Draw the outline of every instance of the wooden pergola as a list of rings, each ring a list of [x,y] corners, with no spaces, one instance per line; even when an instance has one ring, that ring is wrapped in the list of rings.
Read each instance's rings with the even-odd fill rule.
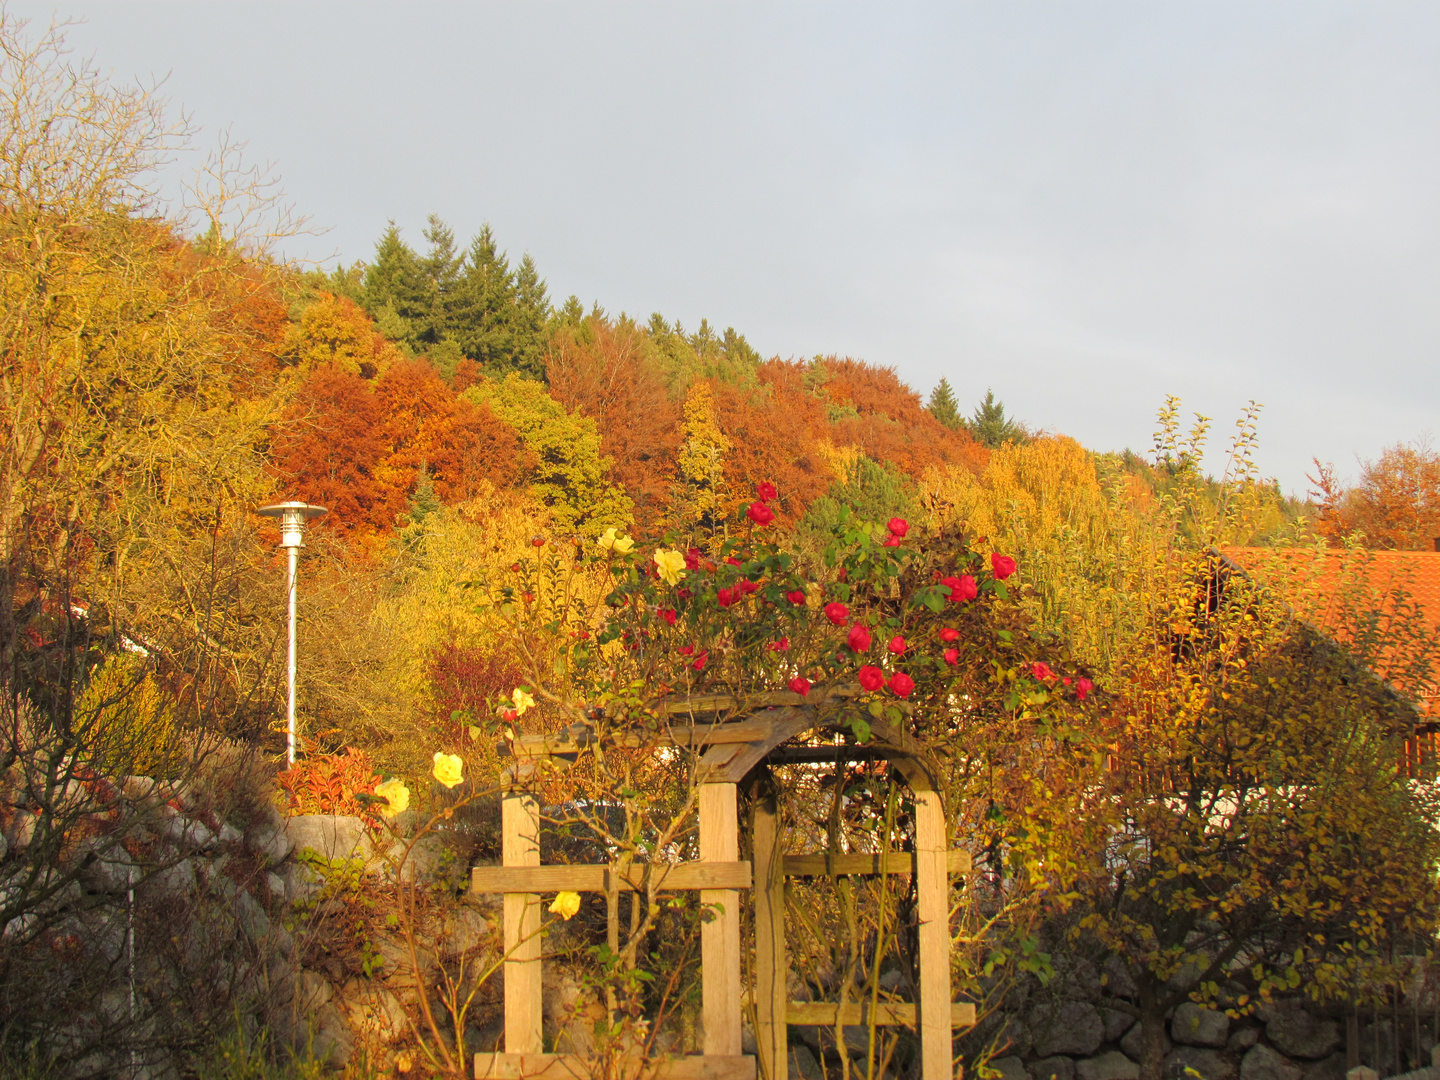
[[[757,1057],[742,1053],[742,988],[741,893],[751,892],[754,936],[753,1002],[760,1072],[766,1080],[787,1080],[787,1028],[792,1025],[895,1024],[918,1027],[923,1080],[951,1080],[953,1029],[974,1024],[974,1005],[950,1001],[949,874],[969,871],[969,853],[950,849],[936,765],[906,733],[867,716],[873,734],[863,747],[865,758],[891,761],[914,795],[914,850],[856,854],[790,855],[782,851],[776,788],[769,764],[778,749],[814,731],[847,726],[850,716],[825,715],[796,695],[779,693],[760,699],[761,710],[745,719],[713,724],[694,723],[694,716],[735,709],[730,697],[693,698],[667,704],[668,714],[685,718],[649,744],[687,747],[697,754],[699,861],[632,867],[633,878],[612,883],[613,868],[605,865],[540,865],[540,812],[535,797],[513,778],[502,802],[502,866],[473,869],[471,891],[504,894],[504,1052],[476,1055],[476,1080],[571,1080],[592,1075],[584,1055],[543,1052],[540,894],[564,890],[601,892],[642,888],[641,872],[659,875],[660,890],[697,890],[717,914],[701,927],[702,1054],[663,1057],[637,1066],[636,1075],[671,1080],[757,1080]],[[789,877],[914,875],[918,918],[918,1002],[880,1004],[788,1001],[784,884]],[[576,753],[582,746],[568,733],[522,738],[514,749],[521,760]],[[753,809],[753,863],[739,860],[738,787],[746,784]],[[826,762],[846,748],[825,746]],[[642,745],[638,736],[625,739],[628,745]]]

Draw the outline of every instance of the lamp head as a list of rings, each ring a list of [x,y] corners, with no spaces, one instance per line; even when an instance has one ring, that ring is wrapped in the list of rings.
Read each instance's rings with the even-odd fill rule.
[[[306,522],[327,512],[327,508],[308,504],[301,501],[291,501],[258,508],[257,513],[263,516],[279,519],[281,526],[281,548],[303,548],[303,533]]]

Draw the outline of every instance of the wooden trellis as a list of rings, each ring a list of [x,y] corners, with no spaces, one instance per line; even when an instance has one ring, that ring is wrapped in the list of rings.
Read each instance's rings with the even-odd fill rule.
[[[945,813],[934,780],[934,766],[907,735],[875,720],[866,756],[890,759],[913,790],[915,811],[915,851],[868,854],[788,855],[781,850],[776,795],[767,760],[778,747],[814,729],[843,723],[818,717],[814,705],[770,708],[748,719],[720,724],[679,724],[657,741],[699,750],[699,861],[634,868],[635,878],[613,883],[621,890],[640,889],[643,870],[659,876],[660,890],[700,890],[701,902],[719,913],[701,927],[703,1053],[664,1058],[647,1064],[647,1075],[668,1080],[757,1080],[757,1058],[742,1053],[741,892],[752,891],[755,960],[753,989],[759,1066],[766,1080],[787,1080],[787,1027],[797,1025],[869,1024],[873,1019],[866,1003],[801,1003],[788,1001],[784,911],[785,878],[830,875],[915,875],[918,922],[918,1003],[879,1004],[872,1022],[918,1027],[924,1080],[951,1080],[953,1029],[974,1024],[974,1005],[951,1002],[948,912],[948,874],[969,871],[969,854],[948,849]],[[470,887],[476,893],[504,893],[504,1052],[476,1055],[477,1080],[569,1080],[590,1075],[584,1056],[543,1052],[540,894],[561,890],[609,892],[613,868],[602,865],[540,865],[538,805],[532,795],[516,787],[503,796],[502,866],[474,868]],[[739,859],[738,786],[752,785],[754,866]],[[522,739],[516,753],[534,758],[575,752],[579,747],[568,733]],[[733,700],[718,698],[673,703],[670,712],[690,715],[733,706]]]

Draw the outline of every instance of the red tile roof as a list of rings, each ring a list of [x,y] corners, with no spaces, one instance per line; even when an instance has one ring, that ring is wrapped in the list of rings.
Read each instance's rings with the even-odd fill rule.
[[[1369,551],[1352,553],[1338,550],[1285,549],[1226,547],[1222,553],[1259,581],[1276,573],[1277,568],[1293,587],[1308,581],[1309,597],[1299,603],[1304,617],[1343,643],[1350,636],[1338,590],[1342,582],[1364,581],[1378,605],[1382,618],[1394,615],[1397,598],[1406,595],[1418,610],[1423,630],[1433,637],[1440,635],[1440,551]],[[1382,649],[1381,658],[1371,666],[1376,673],[1402,691],[1417,698],[1422,715],[1440,719],[1440,671],[1432,671],[1429,678],[1415,686],[1404,671],[1393,670]]]

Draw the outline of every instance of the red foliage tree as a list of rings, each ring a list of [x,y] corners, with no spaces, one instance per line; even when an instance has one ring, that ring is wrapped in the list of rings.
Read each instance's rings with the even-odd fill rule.
[[[380,409],[371,387],[360,376],[327,364],[315,368],[296,393],[272,442],[272,468],[291,497],[326,506],[332,511],[322,520],[326,526],[344,535],[373,532],[387,527],[392,519],[390,489],[376,479],[375,470],[386,448],[379,437]]]

